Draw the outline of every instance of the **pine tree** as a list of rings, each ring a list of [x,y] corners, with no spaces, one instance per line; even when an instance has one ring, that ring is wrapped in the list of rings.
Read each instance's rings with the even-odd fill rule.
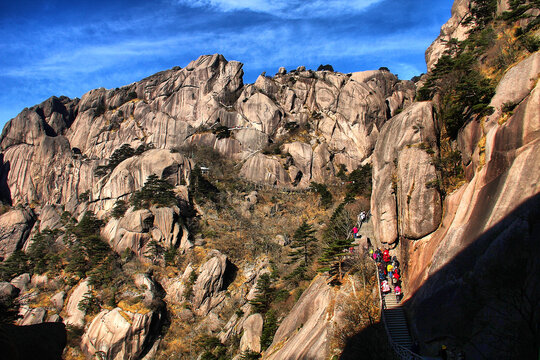
[[[254,311],[258,313],[265,314],[269,309],[271,303],[273,299],[273,294],[274,290],[271,285],[271,281],[270,274],[266,273],[260,276],[257,282],[256,289],[256,295],[253,300],[250,301],[250,304],[254,307]]]
[[[304,220],[302,224],[295,231],[291,245],[291,251],[289,254],[289,259],[288,263],[291,264],[299,262],[298,267],[292,272],[290,277],[295,277],[301,280],[304,279],[306,271],[312,260],[314,252],[316,238],[312,235],[316,232],[311,225]]]
[[[329,222],[329,224],[324,231],[323,236],[326,244],[322,251],[322,256],[318,259],[321,265],[320,272],[327,272],[332,276],[336,277],[338,282],[340,282],[342,278],[342,264],[348,249],[352,244],[354,240],[350,235],[350,230],[354,224],[354,217],[349,213],[345,207],[345,203],[341,203],[335,210]]]

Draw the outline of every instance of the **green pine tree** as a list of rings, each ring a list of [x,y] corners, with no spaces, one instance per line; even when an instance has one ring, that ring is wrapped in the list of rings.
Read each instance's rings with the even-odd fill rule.
[[[249,302],[254,308],[254,312],[264,314],[269,310],[272,300],[273,300],[274,290],[271,283],[272,283],[271,279],[270,274],[266,273],[260,276],[257,282],[256,289],[256,296]]]
[[[324,229],[323,238],[326,244],[323,249],[319,262],[321,265],[319,272],[327,272],[334,277],[340,282],[343,274],[342,265],[344,257],[347,253],[348,249],[352,244],[354,240],[350,235],[350,229],[354,226],[355,220],[351,213],[349,213],[345,207],[345,203],[341,203],[336,209],[331,217],[328,226]]]
[[[292,278],[296,278],[300,280],[304,279],[308,267],[311,263],[315,248],[316,239],[314,236],[315,231],[312,226],[305,221],[297,228],[293,236],[293,239],[291,243],[291,251],[289,254],[289,259],[288,263],[291,264],[298,263],[298,265],[293,271],[290,276]]]

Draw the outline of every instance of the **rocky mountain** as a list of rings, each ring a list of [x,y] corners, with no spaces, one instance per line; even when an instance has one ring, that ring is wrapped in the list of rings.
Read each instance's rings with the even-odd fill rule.
[[[41,324],[35,335],[49,328],[63,348],[67,325],[66,359],[99,357],[107,359],[224,358],[302,359],[353,358],[359,352],[390,354],[381,323],[375,269],[361,251],[345,257],[334,239],[346,240],[360,210],[372,212],[369,221],[362,226],[356,249],[368,248],[368,236],[376,247],[388,247],[402,262],[405,296],[404,307],[421,355],[436,356],[442,344],[471,358],[529,358],[538,347],[539,294],[533,283],[538,270],[540,142],[540,95],[539,8],[535,1],[455,0],[451,17],[425,55],[428,72],[416,82],[400,80],[386,69],[343,74],[329,70],[281,69],[273,76],[260,75],[254,84],[243,84],[242,64],[217,55],[202,56],[183,68],[175,67],[118,89],[95,89],[77,99],[53,97],[20,113],[6,125],[0,137],[0,260],[0,309],[6,322],[26,326]],[[11,327],[0,327],[0,338],[10,353],[17,354],[21,337],[5,336]]]

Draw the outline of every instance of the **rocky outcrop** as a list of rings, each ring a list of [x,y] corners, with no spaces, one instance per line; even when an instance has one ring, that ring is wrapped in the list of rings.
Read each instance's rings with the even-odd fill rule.
[[[179,207],[173,206],[174,207],[162,208],[151,207],[150,209],[134,210],[131,207],[121,219],[111,219],[102,230],[102,235],[118,253],[122,253],[124,250],[129,249],[138,256],[142,257],[148,249],[147,246],[150,241],[155,241],[165,249],[178,246],[182,249],[191,247],[187,240],[188,230],[182,222],[181,212]],[[180,242],[185,238],[184,243]]]
[[[242,352],[246,351],[261,352],[261,347],[260,340],[262,332],[263,326],[263,319],[261,314],[253,314],[246,319],[243,324],[243,328],[244,332],[240,341],[240,351]]]
[[[84,297],[90,290],[90,286],[88,280],[84,280],[75,287],[69,297],[66,305],[64,310],[66,315],[63,322],[67,325],[70,325],[78,327],[82,327],[84,324],[85,311],[81,310],[78,306],[80,302]]]
[[[328,308],[333,298],[332,288],[326,284],[325,277],[319,276],[302,295],[291,311],[280,325],[274,337],[272,344],[265,353],[264,359],[275,360],[280,359],[308,359],[320,360],[328,358],[329,334],[332,325],[327,316]]]
[[[225,276],[227,269],[228,260],[226,255],[222,254],[218,251],[213,251],[211,254],[212,257],[201,266],[197,279],[193,287],[193,292],[194,296],[192,302],[194,309],[197,309],[197,313],[201,315],[206,315],[209,311],[223,300],[224,296],[221,292],[225,283]]]
[[[47,314],[47,310],[41,307],[35,308],[31,308],[26,305],[22,305],[19,311],[19,315],[23,317],[17,321],[17,325],[32,325],[42,323],[45,321]]]
[[[451,10],[451,17],[441,28],[440,34],[437,38],[428,48],[425,55],[428,71],[431,71],[439,59],[445,52],[447,48],[447,43],[452,39],[456,39],[460,41],[465,40],[468,36],[468,31],[474,27],[472,23],[466,21],[470,14],[471,0],[455,0]]]
[[[31,230],[35,221],[35,216],[31,210],[17,208],[9,211],[1,215],[0,216],[0,260],[7,259],[15,250],[22,249],[29,236]]]
[[[11,300],[17,297],[20,292],[20,290],[12,284],[7,282],[0,282],[0,301],[4,302],[7,301]]]
[[[81,348],[85,354],[90,357],[99,352],[106,360],[124,360],[139,359],[142,353],[150,347],[152,338],[155,334],[156,324],[159,328],[160,316],[158,313],[151,311],[143,313],[134,313],[117,307],[112,310],[104,310],[99,313],[90,324],[81,341]]]
[[[515,70],[510,69],[498,88],[501,92],[494,97],[493,103],[495,107],[507,101],[519,101],[512,114],[502,114],[496,111],[488,121],[492,123],[481,131],[485,131],[484,163],[473,168],[470,181],[445,199],[445,215],[440,228],[432,234],[406,247],[404,256],[409,256],[409,284],[411,293],[417,292],[412,299],[410,306],[415,329],[423,341],[428,342],[435,338],[449,338],[457,336],[470,339],[472,345],[465,346],[465,351],[473,357],[479,356],[476,347],[480,343],[496,341],[498,349],[515,349],[510,337],[496,338],[488,329],[495,326],[502,330],[507,325],[519,330],[520,326],[528,326],[526,319],[516,321],[515,314],[507,307],[501,307],[501,295],[512,297],[518,293],[526,299],[539,297],[538,291],[520,279],[526,279],[531,270],[538,267],[537,259],[524,254],[537,253],[538,228],[535,224],[540,210],[538,196],[540,189],[537,179],[540,172],[540,119],[538,111],[540,107],[540,87],[537,83],[532,90],[530,81],[511,81],[515,76]],[[534,54],[515,67],[529,74],[538,54]],[[487,269],[496,269],[502,279],[494,285]],[[438,309],[443,309],[446,314],[456,314],[434,321]],[[481,356],[496,357],[501,353],[490,353],[495,347],[489,346]],[[495,323],[484,314],[493,313],[495,308],[499,315]],[[473,308],[464,299],[475,299]],[[516,86],[513,91],[507,93],[507,86]],[[468,316],[460,316],[466,307]],[[503,274],[508,272],[512,278],[505,278]],[[436,298],[437,308],[431,307]],[[500,118],[491,118],[498,113]],[[466,131],[459,134],[462,138]]]
[[[31,283],[31,279],[29,274],[28,273],[24,273],[12,279],[10,283],[17,288],[23,293],[29,290],[31,286],[30,281]]]
[[[303,70],[278,74],[273,78],[260,76],[255,84],[244,86],[242,79],[242,63],[226,61],[221,55],[202,56],[182,69],[176,68],[156,74],[131,85],[112,90],[96,89],[75,100],[53,98],[33,108],[24,111],[7,124],[0,141],[3,156],[0,177],[5,182],[3,196],[14,203],[64,204],[69,212],[83,211],[78,208],[90,192],[90,208],[94,210],[109,210],[118,198],[141,186],[149,172],[160,173],[149,165],[160,167],[165,162],[174,160],[175,156],[164,157],[163,153],[149,152],[121,164],[107,178],[95,173],[96,166],[105,164],[114,151],[126,144],[134,148],[151,143],[156,149],[172,149],[188,144],[206,145],[235,160],[246,160],[241,173],[249,180],[283,186],[308,186],[310,181],[324,181],[342,163],[350,172],[370,155],[382,124],[393,114],[410,103],[416,91],[412,82],[400,81],[388,71],[370,71],[345,75],[336,72]],[[286,158],[275,158],[254,154],[266,148],[270,143],[286,144],[296,164],[284,170]],[[229,128],[229,135],[222,137],[213,133],[219,126]],[[298,150],[298,137],[303,144]],[[181,160],[178,165],[188,168]]]
[[[431,163],[431,156],[436,156],[438,151],[437,142],[437,128],[431,102],[421,102],[413,105],[392,119],[383,126],[372,157],[373,165],[373,186],[371,202],[371,209],[376,237],[383,243],[394,244],[399,237],[418,239],[434,231],[439,225],[442,212],[441,201],[437,190],[428,187],[429,182],[437,179],[437,174],[434,167]],[[428,154],[427,150],[431,150],[433,155]]]

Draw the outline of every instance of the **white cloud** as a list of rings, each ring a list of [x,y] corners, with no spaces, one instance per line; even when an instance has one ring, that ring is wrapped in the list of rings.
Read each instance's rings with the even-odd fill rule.
[[[270,1],[266,0],[177,0],[177,4],[190,7],[204,7],[226,12],[242,10],[247,10],[260,13],[265,13],[279,17],[291,19],[302,18],[304,19],[318,17],[339,16],[346,14],[357,13],[382,0],[274,0]]]

